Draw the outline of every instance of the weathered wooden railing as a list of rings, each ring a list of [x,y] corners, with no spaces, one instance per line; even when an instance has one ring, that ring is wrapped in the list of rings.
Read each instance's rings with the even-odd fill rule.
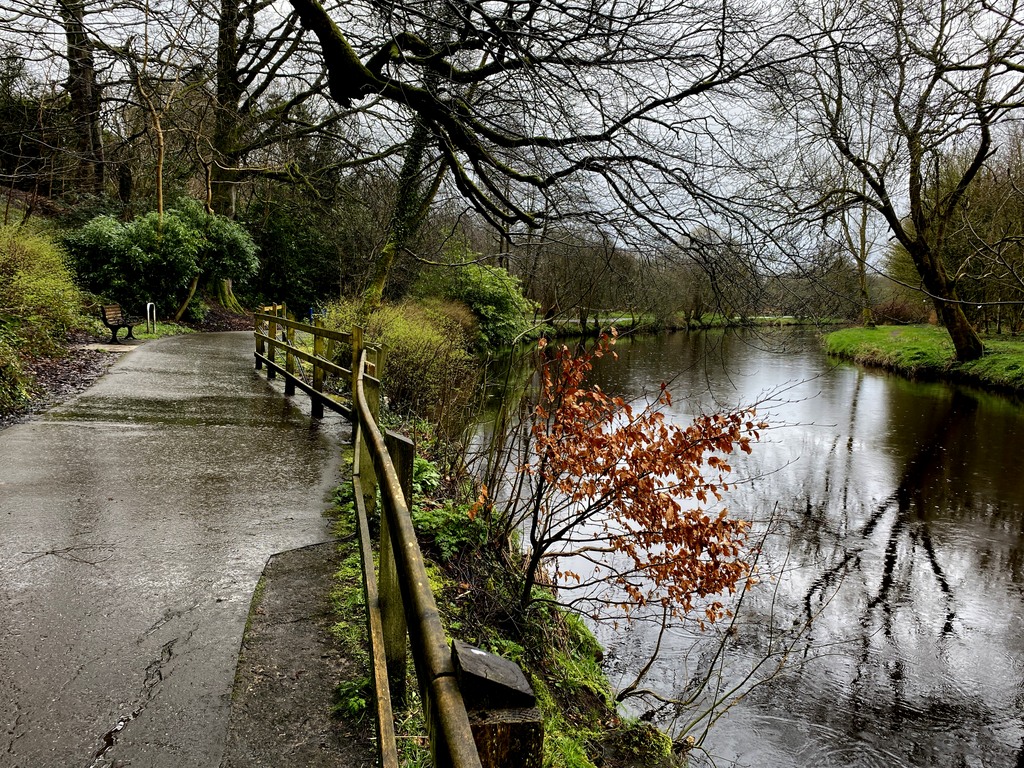
[[[268,378],[284,375],[287,396],[299,388],[311,397],[314,417],[322,417],[324,406],[352,420],[354,444],[353,478],[376,699],[377,738],[380,768],[398,768],[398,759],[391,703],[405,700],[407,637],[412,651],[435,768],[497,768],[501,766],[539,768],[542,761],[543,729],[533,694],[521,670],[514,663],[455,641],[449,648],[414,531],[410,511],[414,445],[406,438],[390,431],[382,433],[377,423],[380,395],[381,349],[363,343],[361,328],[345,333],[287,320],[284,306],[276,305],[256,314],[256,368],[266,367]],[[324,392],[326,375],[346,378],[351,384],[351,406]],[[378,566],[374,564],[368,520],[374,515],[378,486],[381,500]],[[351,345],[351,368],[340,367],[333,360],[337,342]],[[313,354],[295,346],[296,331],[313,336]],[[308,381],[302,363],[310,365]],[[278,362],[279,353],[284,355],[284,366]]]

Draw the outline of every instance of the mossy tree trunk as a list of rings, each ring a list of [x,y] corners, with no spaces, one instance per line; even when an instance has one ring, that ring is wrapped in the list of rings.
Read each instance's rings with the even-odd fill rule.
[[[365,318],[380,306],[388,280],[397,255],[407,248],[416,235],[439,185],[440,178],[436,178],[434,184],[426,189],[423,174],[428,150],[433,140],[431,132],[423,120],[417,119],[407,145],[399,177],[394,208],[390,219],[387,239],[373,263],[368,284],[363,293],[360,314]]]

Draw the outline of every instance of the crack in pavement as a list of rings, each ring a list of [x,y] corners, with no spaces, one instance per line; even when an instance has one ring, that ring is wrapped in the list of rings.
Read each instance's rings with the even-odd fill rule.
[[[187,607],[176,609],[165,609],[163,615],[141,634],[136,643],[141,645],[144,640],[156,632],[171,621],[184,616],[199,608],[202,604],[202,600],[197,600]]]
[[[139,717],[156,695],[159,685],[164,679],[164,670],[166,666],[174,657],[174,648],[180,638],[175,638],[170,640],[161,647],[160,656],[152,661],[146,668],[145,675],[139,696],[140,700],[138,705],[128,713],[118,718],[113,727],[101,736],[101,745],[93,757],[93,761],[88,768],[101,768],[107,752],[115,746],[119,734],[134,720]],[[191,637],[191,632],[186,638]]]
[[[87,544],[66,547],[61,549],[42,551],[26,551],[21,554],[32,556],[20,564],[22,566],[47,556],[52,556],[72,562],[93,566],[97,566],[113,557],[113,552],[117,548],[113,545],[95,544]],[[92,560],[79,556],[75,553],[89,550],[107,551],[106,557]]]
[[[5,752],[10,755],[14,753],[14,748],[16,741],[23,736],[25,732],[22,728],[23,722],[25,718],[24,711],[19,710],[12,724],[8,727],[7,736],[9,740]]]

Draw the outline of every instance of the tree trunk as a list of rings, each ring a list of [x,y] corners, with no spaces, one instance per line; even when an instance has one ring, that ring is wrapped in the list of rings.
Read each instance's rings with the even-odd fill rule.
[[[984,347],[983,343],[964,313],[961,305],[937,300],[936,305],[943,323],[949,333],[955,347],[957,360],[962,363],[978,359],[984,354]]]
[[[190,283],[188,293],[186,298],[176,311],[173,317],[173,322],[179,322],[196,292],[199,281],[199,277],[197,274]]]
[[[210,175],[211,188],[210,192],[211,206],[215,212],[230,218],[235,218],[236,197],[235,183],[239,138],[238,131],[242,121],[239,107],[243,91],[240,81],[239,64],[238,30],[241,16],[238,0],[221,0],[218,22],[218,37],[216,83],[216,100],[212,144],[213,154]]]
[[[216,282],[216,290],[218,299],[222,306],[229,311],[240,315],[245,314],[246,310],[238,301],[233,292],[232,279],[218,279]]]
[[[950,279],[941,261],[927,246],[917,241],[909,251],[922,278],[925,288],[931,296],[938,316],[950,335],[959,362],[966,362],[980,358],[984,351],[984,346],[979,336],[965,315],[954,285]]]
[[[867,284],[866,266],[863,260],[857,259],[858,282],[861,304],[861,321],[863,326],[869,328],[874,328],[875,326]]]
[[[66,0],[59,4],[67,45],[68,76],[67,88],[70,99],[70,109],[74,123],[74,149],[80,161],[81,184],[84,191],[94,194],[102,194],[104,185],[104,167],[100,118],[100,90],[97,83],[92,44],[88,37],[84,18],[85,8],[83,0]]]
[[[375,260],[368,285],[363,294],[360,314],[365,318],[380,306],[389,276],[397,254],[406,248],[415,235],[427,211],[435,187],[425,192],[423,188],[422,172],[426,152],[431,140],[430,130],[423,121],[418,119],[409,140],[398,182],[395,206],[391,216],[388,239]]]

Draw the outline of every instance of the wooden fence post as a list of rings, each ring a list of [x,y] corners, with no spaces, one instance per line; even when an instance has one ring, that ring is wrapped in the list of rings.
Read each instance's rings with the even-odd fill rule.
[[[292,350],[295,338],[295,329],[292,327],[286,327],[286,336],[287,340],[285,369],[287,374],[285,384],[285,396],[293,396],[295,393],[295,384],[294,379],[296,372],[296,362]]]
[[[380,527],[381,538],[379,552],[379,591],[389,684],[392,700],[402,707],[406,701],[407,657],[407,628],[387,514],[382,513]],[[390,430],[385,433],[385,444],[398,476],[407,507],[412,508],[412,484],[415,449],[414,443],[406,437]]]
[[[534,693],[522,670],[513,662],[469,645],[455,639],[452,643],[452,659],[459,687],[465,703],[482,768],[503,768],[510,765],[519,768],[541,768],[543,761],[543,724]]]
[[[316,359],[323,356],[325,349],[325,339],[316,331],[323,327],[323,321],[319,318],[314,321],[314,329],[313,350],[314,360],[312,364],[312,388],[318,394],[311,397],[311,416],[318,419],[323,418],[324,412],[323,402],[318,395],[323,392],[325,372]]]
[[[273,305],[271,308],[271,318],[268,322],[267,336],[272,340],[267,343],[267,357],[271,364],[267,366],[267,380],[276,378],[276,372],[273,364],[276,363],[276,348],[277,324],[275,319],[280,305]]]
[[[263,367],[263,363],[259,356],[265,355],[265,343],[262,337],[258,335],[256,337],[256,346],[255,369],[260,371]],[[255,334],[262,334],[265,330],[265,321],[262,319],[255,323],[254,330]],[[261,307],[261,312],[264,313],[267,311],[267,307]]]

